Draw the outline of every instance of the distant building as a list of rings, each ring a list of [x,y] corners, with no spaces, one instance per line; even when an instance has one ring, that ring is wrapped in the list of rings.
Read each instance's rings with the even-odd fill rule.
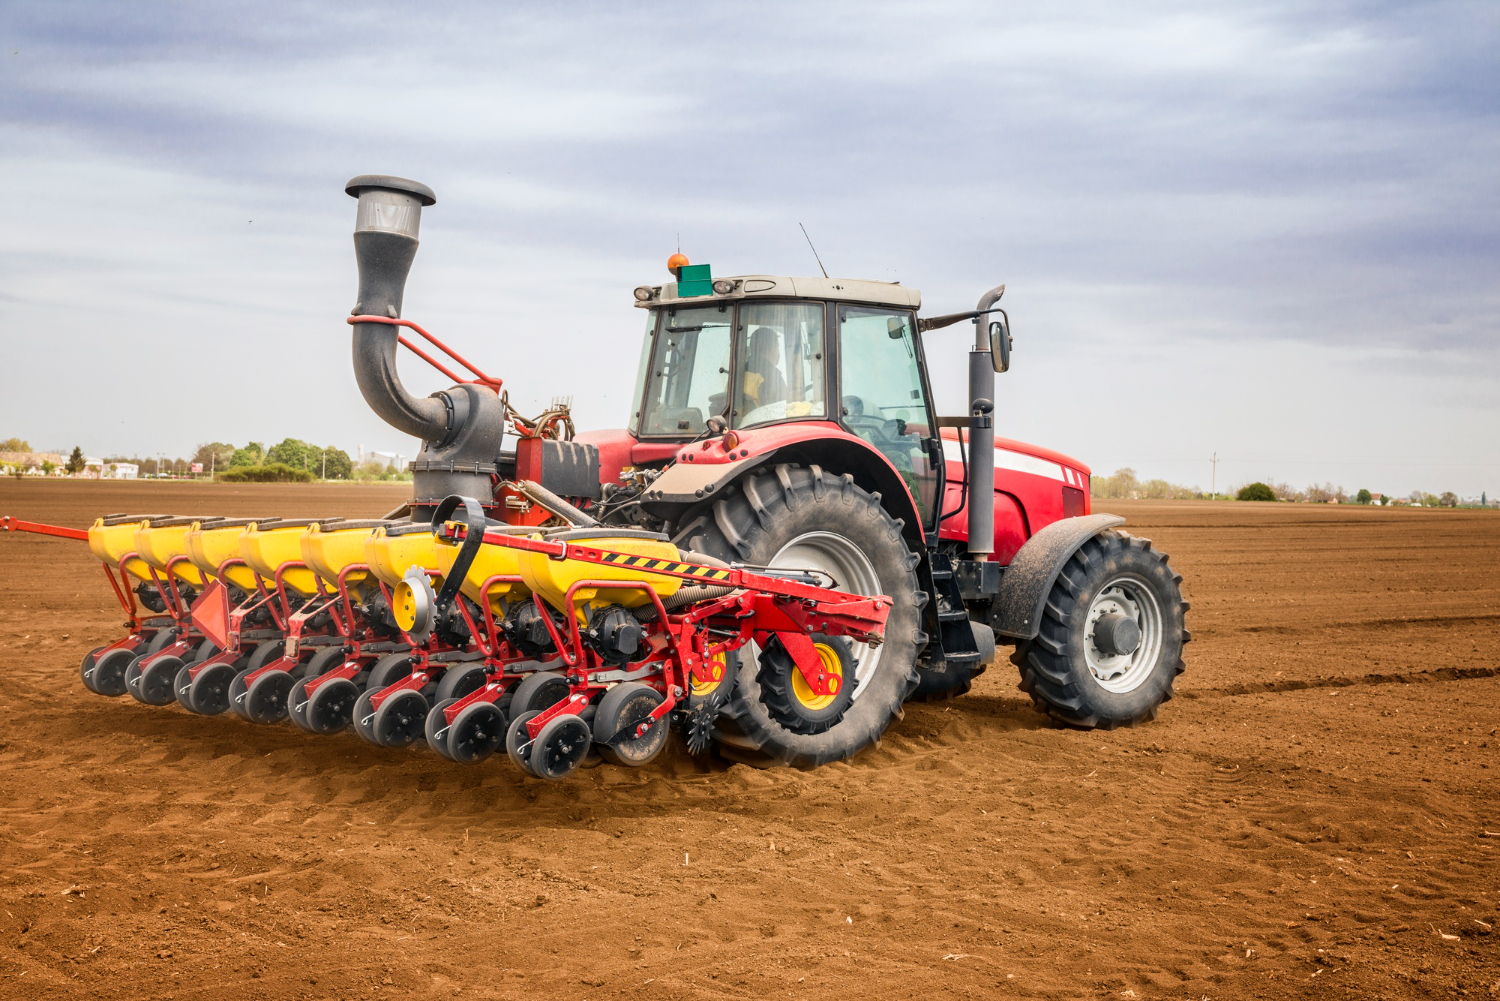
[[[134,480],[138,478],[139,468],[136,463],[114,462],[106,463],[102,460],[95,458],[86,458],[84,475],[92,478]]]
[[[53,473],[60,473],[65,462],[64,457],[58,453],[16,452],[0,452],[0,466],[21,469],[28,475],[44,475],[42,468],[43,462],[50,462],[54,468]]]

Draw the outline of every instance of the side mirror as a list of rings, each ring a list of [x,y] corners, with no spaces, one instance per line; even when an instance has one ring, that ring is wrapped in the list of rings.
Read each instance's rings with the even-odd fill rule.
[[[989,326],[989,334],[990,350],[994,371],[1001,374],[1009,370],[1012,340],[1008,324],[1008,318],[1003,311],[998,311],[1000,319],[992,321]]]

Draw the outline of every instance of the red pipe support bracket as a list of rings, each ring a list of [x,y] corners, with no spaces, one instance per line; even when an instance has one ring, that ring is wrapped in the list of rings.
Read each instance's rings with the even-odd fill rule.
[[[404,337],[398,335],[398,341],[442,373],[456,382],[466,382],[487,386],[498,393],[503,381],[489,376],[419,325],[409,320],[373,315],[358,315],[347,318],[348,324],[377,323],[410,328],[477,377],[471,380],[462,379]]]
[[[78,540],[88,540],[88,530],[83,530],[26,521],[9,516],[0,516],[0,529],[7,531],[17,531]]]

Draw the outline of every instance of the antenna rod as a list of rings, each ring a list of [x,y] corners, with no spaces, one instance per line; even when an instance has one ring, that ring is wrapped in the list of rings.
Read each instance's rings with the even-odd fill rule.
[[[829,278],[828,274],[805,228],[799,221],[799,228],[801,228],[805,238],[813,252],[825,279]]]

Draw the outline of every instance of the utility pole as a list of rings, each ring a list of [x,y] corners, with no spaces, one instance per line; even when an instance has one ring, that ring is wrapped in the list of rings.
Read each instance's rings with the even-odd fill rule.
[[[1212,457],[1211,461],[1212,465],[1211,494],[1211,498],[1216,496],[1216,475],[1218,459],[1216,451]]]
[[[322,470],[321,479],[326,480],[326,461],[327,457],[325,448],[322,454]]]

